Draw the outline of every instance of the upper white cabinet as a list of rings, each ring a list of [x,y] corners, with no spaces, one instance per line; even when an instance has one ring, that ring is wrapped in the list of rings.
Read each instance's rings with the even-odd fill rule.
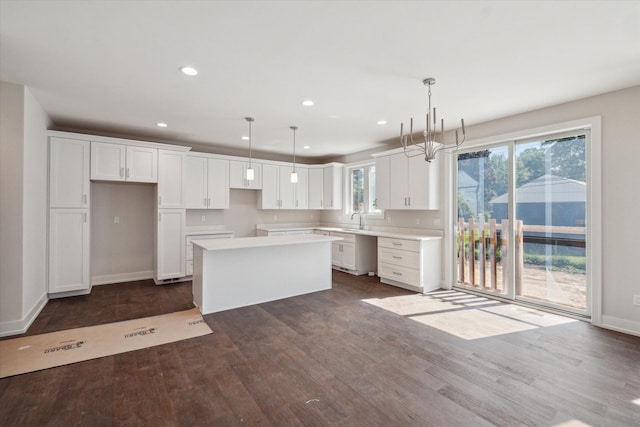
[[[324,209],[324,168],[310,167],[308,173],[308,205],[309,209]]]
[[[158,149],[158,208],[183,208],[185,205],[185,196],[184,183],[185,179],[184,154],[177,151]]]
[[[185,155],[186,179],[185,193],[186,193],[186,209],[225,209],[229,208],[229,160],[199,156]]]
[[[251,166],[254,171],[254,180],[246,180],[246,171],[249,166],[249,161],[229,160],[229,172],[230,176],[229,183],[230,188],[235,189],[247,189],[258,190],[262,189],[262,164],[254,161],[251,162]]]
[[[292,183],[290,178],[293,170],[293,166],[282,166],[267,164],[263,164],[262,172],[263,176],[262,189],[258,198],[258,209],[308,209],[308,168],[297,166],[296,171],[298,175],[298,183]]]
[[[342,180],[344,167],[340,164],[332,164],[323,167],[323,209],[342,209]]]
[[[143,182],[147,182],[152,183],[157,182],[158,152],[157,148],[135,146],[91,141],[91,180],[97,180]]]
[[[90,204],[90,141],[51,137],[50,142],[49,208],[88,208]]]
[[[423,156],[408,157],[402,152],[376,158],[376,191],[377,205],[382,209],[407,210],[428,210],[439,209],[440,194],[439,189],[439,157],[430,163],[426,162]]]

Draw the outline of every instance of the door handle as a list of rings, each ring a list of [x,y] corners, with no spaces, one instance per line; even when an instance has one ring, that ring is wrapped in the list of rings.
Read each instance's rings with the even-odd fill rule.
[[[120,169],[120,173],[119,175],[120,177],[124,177],[124,168],[121,167]]]

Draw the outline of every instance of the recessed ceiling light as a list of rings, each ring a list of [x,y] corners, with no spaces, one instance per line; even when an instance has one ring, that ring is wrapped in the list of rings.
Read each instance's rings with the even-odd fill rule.
[[[189,76],[195,76],[199,73],[198,72],[195,68],[188,66],[184,66],[180,68],[180,70],[181,72]]]
[[[387,124],[387,121],[385,120],[380,120],[376,122],[379,125],[383,125]]]
[[[306,145],[302,147],[304,148],[302,149],[306,149],[305,150],[312,148],[310,146]]]
[[[312,106],[314,105],[314,101],[310,100],[303,100],[302,103],[303,106]]]
[[[242,136],[241,139],[244,140],[249,140],[249,137],[247,136]]]
[[[165,128],[168,126],[167,123],[162,122],[158,122],[157,125],[158,127]]]

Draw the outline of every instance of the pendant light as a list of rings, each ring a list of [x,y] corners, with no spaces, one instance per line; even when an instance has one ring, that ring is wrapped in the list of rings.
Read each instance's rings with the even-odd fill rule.
[[[296,171],[295,162],[295,145],[296,147],[295,140],[295,134],[298,128],[297,126],[291,126],[290,129],[292,129],[293,133],[293,170],[291,174],[291,183],[297,183],[298,181],[298,176]]]
[[[252,127],[252,123],[255,119],[251,117],[246,117],[245,120],[250,123],[249,124],[249,164],[247,169],[246,170],[246,180],[249,181],[253,181],[255,176],[254,171],[252,167],[252,131],[251,133]]]

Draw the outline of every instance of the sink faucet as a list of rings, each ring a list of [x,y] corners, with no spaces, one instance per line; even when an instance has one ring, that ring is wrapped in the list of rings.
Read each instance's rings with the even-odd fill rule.
[[[351,220],[353,219],[355,215],[358,215],[359,217],[359,229],[362,230],[364,229],[363,218],[361,213],[356,211],[351,216]]]

